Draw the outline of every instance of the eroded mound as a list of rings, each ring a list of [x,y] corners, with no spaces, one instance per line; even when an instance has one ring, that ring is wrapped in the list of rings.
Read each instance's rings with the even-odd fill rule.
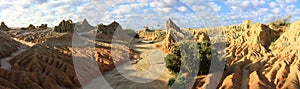
[[[268,27],[269,25],[251,23],[251,21],[245,21],[242,25],[234,26],[224,27],[225,33],[227,37],[227,41],[229,45],[226,49],[226,68],[224,72],[220,83],[219,84],[218,88],[225,89],[239,89],[243,88],[256,89],[270,89],[275,88],[282,89],[298,89],[299,87],[299,57],[299,35],[299,22],[292,23],[290,26],[282,27],[287,29],[284,31],[276,29],[270,29],[274,27]],[[204,88],[210,86],[203,86],[197,88]]]
[[[3,58],[8,56],[12,53],[18,50],[21,44],[13,40],[8,38],[9,37],[1,36],[0,37],[0,58]]]
[[[34,72],[16,71],[11,71],[0,68],[0,87],[3,89],[33,89],[31,88],[40,89],[57,89],[62,88],[57,83],[55,79],[51,78],[50,77],[45,75],[41,73]]]
[[[72,57],[70,56],[65,55],[57,51],[49,49],[40,46],[36,46],[32,48],[13,58],[10,62],[12,66],[12,70],[24,71],[29,72],[35,72],[44,74],[50,77],[55,80],[60,85],[64,87],[71,88],[81,87],[78,81],[75,73],[74,68],[72,65]]]

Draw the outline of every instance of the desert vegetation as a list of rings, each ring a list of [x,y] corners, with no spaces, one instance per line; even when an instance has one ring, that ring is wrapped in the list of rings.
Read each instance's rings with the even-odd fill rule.
[[[204,75],[208,74],[211,61],[212,57],[211,52],[212,49],[210,43],[206,41],[205,42],[189,43],[182,43],[178,45],[174,46],[173,45],[173,50],[165,57],[166,65],[166,66],[170,72],[175,76],[169,79],[169,85],[174,85],[172,84],[176,83],[180,85],[183,83],[186,83],[183,77],[188,77],[200,75]],[[186,76],[182,75],[184,74],[187,73],[187,75]],[[197,75],[192,75],[195,74]]]

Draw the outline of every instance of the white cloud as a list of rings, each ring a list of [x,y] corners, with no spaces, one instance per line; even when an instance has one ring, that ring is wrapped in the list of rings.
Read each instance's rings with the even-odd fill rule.
[[[129,13],[133,11],[133,8],[129,5],[120,5],[120,6],[116,8],[116,9],[111,12],[114,14],[121,15],[127,13]]]
[[[11,1],[5,0],[0,2],[0,20],[5,21],[8,26],[22,26],[26,27],[30,24],[39,25],[42,23],[46,23],[50,26],[54,26],[59,24],[62,19],[72,19],[74,22],[79,21],[85,18],[93,25],[96,25],[100,23],[108,24],[115,20],[123,24],[124,28],[131,27],[141,27],[141,29],[143,25],[155,26],[158,24],[163,26],[168,18],[173,18],[182,26],[186,25],[183,23],[188,23],[195,26],[201,22],[201,24],[212,25],[220,24],[219,22],[226,24],[238,23],[246,19],[254,20],[261,21],[259,20],[268,21],[263,18],[271,17],[275,17],[283,14],[300,15],[299,7],[295,4],[298,0],[276,0],[273,2],[266,0],[254,0],[250,1],[234,0],[227,0],[223,2],[218,1],[200,0],[128,0],[96,0],[84,2],[84,4],[82,0],[64,0],[60,1],[54,0],[23,0]],[[195,13],[189,13],[191,8]],[[227,5],[220,5],[220,3],[224,3]],[[231,8],[228,10],[225,8]]]
[[[259,6],[263,6],[266,2],[263,0],[252,0],[252,2],[251,0],[252,4],[254,7]]]
[[[213,2],[209,2],[208,4],[214,11],[219,12],[221,10],[221,6],[220,6]]]
[[[250,13],[254,13],[252,15],[259,17],[266,14],[269,10],[268,8],[261,8],[257,11],[253,11]]]
[[[155,10],[160,14],[169,13],[171,12],[172,8],[156,8]]]
[[[178,10],[182,12],[186,12],[187,10],[188,9],[184,6],[180,6],[179,8],[178,6]]]
[[[206,0],[182,0],[182,3],[187,4],[185,5],[191,6],[198,5],[202,3],[206,3],[204,1]]]
[[[245,0],[245,1],[242,2],[242,6],[245,7],[249,7],[251,5],[250,1]]]
[[[297,2],[297,0],[284,0],[288,3],[293,3]]]
[[[296,6],[293,4],[290,5],[285,8],[287,9],[285,9],[287,14],[293,14],[294,11]]]
[[[280,13],[280,8],[275,8],[271,10],[272,12],[276,14]]]
[[[171,7],[178,3],[178,1],[174,0],[163,0],[161,1],[156,1],[150,2],[150,6],[153,7]]]
[[[277,3],[273,2],[269,3],[269,6],[272,8],[276,8],[278,6]]]

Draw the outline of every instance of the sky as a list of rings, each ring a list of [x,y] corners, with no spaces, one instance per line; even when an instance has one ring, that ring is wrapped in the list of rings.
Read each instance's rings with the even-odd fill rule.
[[[295,21],[300,20],[300,1],[294,0],[0,0],[0,21],[4,21],[8,27],[26,27],[30,24],[37,26],[41,24],[47,24],[52,27],[58,25],[61,20],[66,19],[64,20],[70,19],[74,22],[82,21],[83,19],[87,19],[91,25],[95,26],[101,23],[108,24],[114,21],[119,22],[123,28],[129,28],[139,30],[146,26],[153,29],[160,28],[164,28],[166,21],[170,18],[180,27],[184,28],[209,27],[214,26],[233,25],[242,23],[245,20],[249,20],[256,22],[265,23],[275,21],[276,19],[288,16],[292,16],[291,21]]]

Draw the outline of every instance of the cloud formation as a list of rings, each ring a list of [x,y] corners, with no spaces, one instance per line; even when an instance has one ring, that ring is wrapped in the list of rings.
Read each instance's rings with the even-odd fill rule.
[[[91,0],[93,1],[85,0],[10,0],[3,0],[0,4],[0,21],[4,21],[9,27],[25,27],[30,24],[39,25],[43,23],[49,24],[49,26],[53,26],[58,25],[59,22],[64,19],[71,19],[75,22],[80,21],[86,18],[93,26],[101,23],[108,24],[116,19],[124,28],[129,28],[140,29],[144,26],[148,26],[151,28],[163,28],[166,20],[170,18],[181,27],[199,27],[210,26],[231,25],[240,23],[244,20],[250,19],[256,22],[269,22],[274,20],[274,18],[278,18],[290,15],[292,16],[292,21],[299,20],[300,16],[300,2],[296,0],[244,0],[227,0],[219,1],[197,0]]]

